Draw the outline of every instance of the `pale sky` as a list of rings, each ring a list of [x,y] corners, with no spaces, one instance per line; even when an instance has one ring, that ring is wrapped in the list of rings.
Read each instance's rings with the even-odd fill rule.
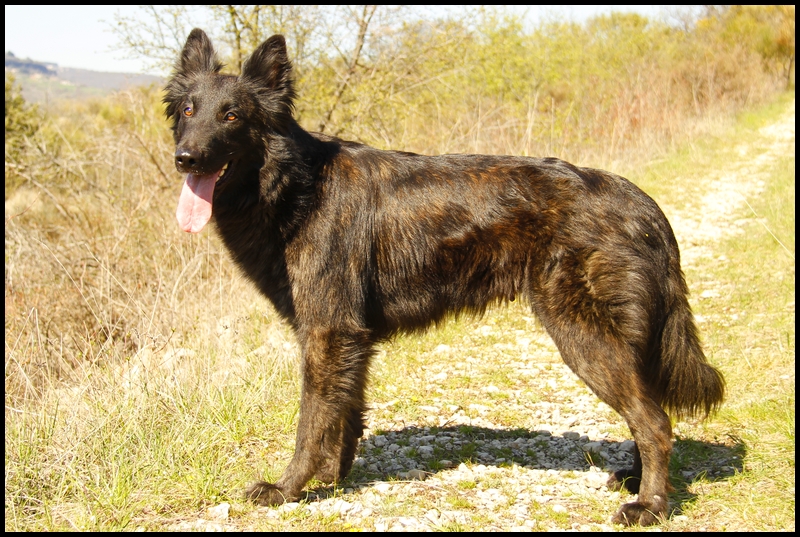
[[[116,13],[135,15],[139,12],[136,6],[118,5],[85,6],[65,5],[55,6],[5,5],[5,50],[13,52],[17,57],[56,63],[63,67],[73,67],[100,71],[144,73],[141,60],[126,60],[123,53],[111,51],[118,42],[115,34],[110,31]],[[596,14],[614,11],[635,11],[654,18],[662,15],[668,6],[640,6],[603,5],[599,6],[506,6],[513,11],[527,9],[526,18],[533,24],[542,17],[554,17],[582,21]]]

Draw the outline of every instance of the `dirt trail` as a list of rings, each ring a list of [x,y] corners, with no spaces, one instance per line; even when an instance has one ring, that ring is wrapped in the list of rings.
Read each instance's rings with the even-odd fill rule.
[[[790,107],[778,121],[759,130],[760,137],[757,141],[738,145],[733,152],[742,158],[734,160],[707,179],[708,183],[702,187],[705,194],[694,202],[690,208],[685,210],[673,210],[668,206],[663,207],[676,235],[681,251],[683,269],[695,265],[700,259],[711,257],[714,244],[721,239],[734,234],[743,233],[743,226],[757,216],[751,212],[747,218],[738,217],[749,201],[758,196],[765,186],[763,178],[771,161],[794,152],[795,134],[795,105],[793,101]]]

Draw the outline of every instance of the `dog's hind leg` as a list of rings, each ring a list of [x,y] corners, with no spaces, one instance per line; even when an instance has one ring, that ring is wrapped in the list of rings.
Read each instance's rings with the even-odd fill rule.
[[[673,489],[669,482],[668,468],[672,447],[671,438],[672,430],[668,416],[658,404],[645,396],[620,409],[620,414],[626,419],[636,442],[636,449],[633,468],[615,472],[608,481],[611,489],[618,483],[632,492],[638,492],[637,501],[622,505],[612,519],[614,522],[626,525],[638,524],[643,526],[657,523],[667,516],[668,502],[667,494]]]
[[[667,515],[668,502],[667,495],[672,489],[668,475],[668,468],[672,447],[671,439],[672,431],[668,416],[651,394],[639,368],[639,362],[629,345],[616,343],[613,338],[597,334],[592,338],[590,334],[573,331],[569,342],[554,336],[565,362],[589,387],[602,400],[608,404],[625,419],[634,437],[637,449],[633,468],[616,472],[609,481],[613,488],[619,482],[631,492],[638,492],[637,501],[623,505],[613,517],[614,522],[626,525],[652,525]]]
[[[303,351],[303,383],[295,452],[291,462],[275,484],[261,482],[251,485],[246,492],[247,498],[261,505],[276,505],[298,499],[305,484],[315,475],[322,481],[333,482],[343,479],[351,467],[359,439],[363,431],[364,392],[372,343],[364,334],[346,335],[343,331],[314,329],[298,335]]]
[[[639,455],[632,468],[615,474],[612,485],[620,478],[628,490],[638,491],[637,501],[623,505],[613,517],[615,522],[627,525],[650,525],[667,516],[669,484],[668,468],[672,447],[672,432],[670,420],[661,405],[660,392],[653,384],[652,361],[657,360],[657,338],[663,324],[663,301],[659,276],[650,259],[627,247],[613,242],[608,252],[599,248],[564,250],[533,281],[530,293],[534,309],[557,346],[565,363],[581,378],[596,395],[625,419],[633,435]]]

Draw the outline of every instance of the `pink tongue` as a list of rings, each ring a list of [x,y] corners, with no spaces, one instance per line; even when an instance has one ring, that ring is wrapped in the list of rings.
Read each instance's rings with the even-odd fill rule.
[[[188,173],[181,193],[176,214],[180,227],[187,232],[196,233],[202,230],[211,218],[212,212],[212,200],[215,184],[222,170],[210,175],[200,176]]]

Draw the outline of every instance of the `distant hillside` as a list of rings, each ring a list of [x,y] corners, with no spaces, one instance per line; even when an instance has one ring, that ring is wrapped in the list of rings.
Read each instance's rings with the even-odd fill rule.
[[[164,79],[156,76],[139,74],[103,72],[84,69],[61,67],[53,63],[18,58],[10,52],[5,53],[5,73],[13,73],[17,81],[21,85],[24,98],[30,102],[44,103],[59,99],[82,99],[102,96],[112,92],[138,86],[154,84],[163,85]]]

